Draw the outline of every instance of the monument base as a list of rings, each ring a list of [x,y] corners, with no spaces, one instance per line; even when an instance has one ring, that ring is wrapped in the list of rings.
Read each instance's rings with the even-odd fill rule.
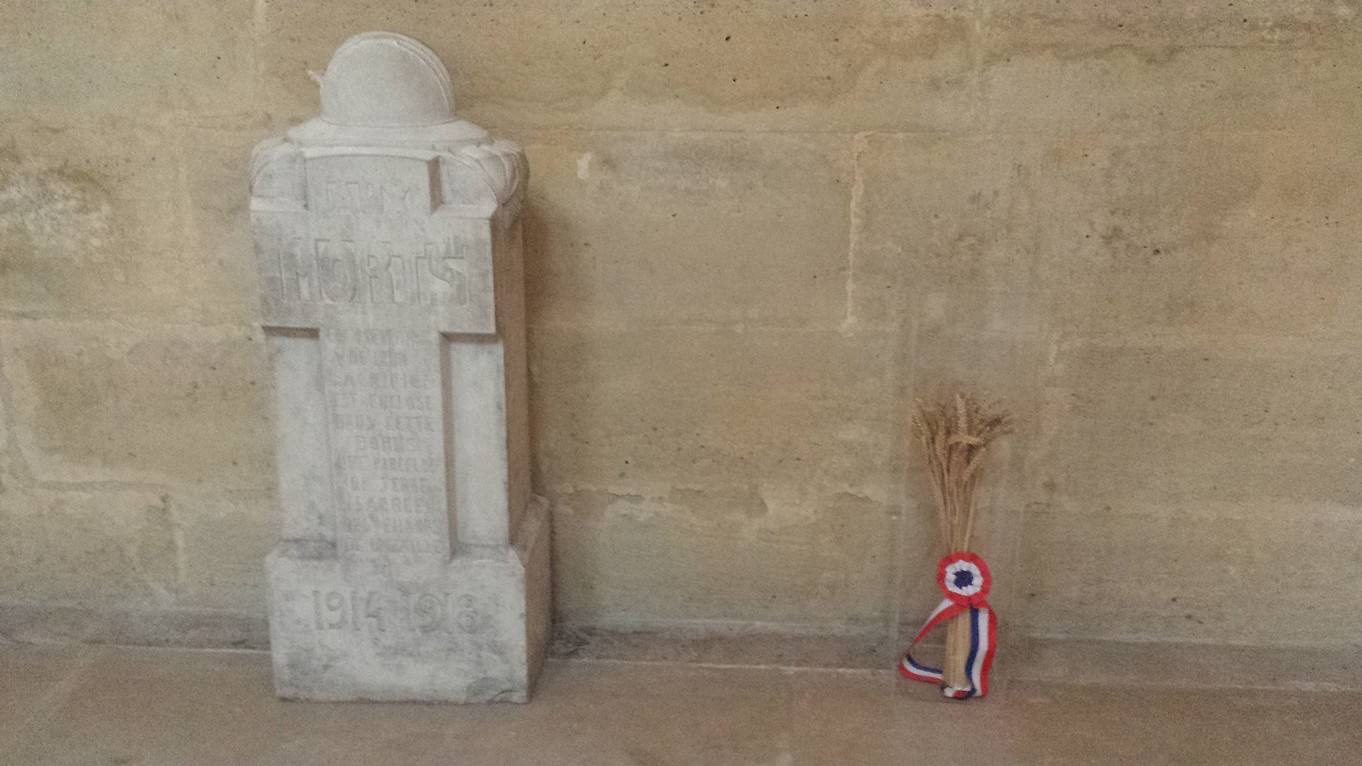
[[[276,692],[280,698],[323,701],[527,702],[545,653],[550,621],[550,529],[546,502],[536,499],[526,511],[513,546],[463,546],[446,564],[402,564],[389,557],[357,566],[353,559],[343,568],[332,545],[285,540],[266,558],[271,600],[270,634]]]

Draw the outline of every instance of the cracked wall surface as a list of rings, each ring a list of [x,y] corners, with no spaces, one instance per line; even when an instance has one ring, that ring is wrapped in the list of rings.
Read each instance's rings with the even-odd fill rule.
[[[17,636],[257,646],[264,638],[263,557],[277,533],[270,399],[246,209],[250,147],[317,112],[316,73],[346,36],[369,28],[406,32],[429,44],[452,69],[459,114],[525,146],[532,170],[525,216],[536,487],[554,503],[556,619],[572,626],[835,633],[893,641],[933,605],[930,498],[903,437],[905,403],[943,381],[960,380],[1008,400],[1021,426],[998,453],[979,543],[1000,580],[995,600],[1013,636],[1354,646],[1362,589],[1362,103],[1362,5],[1355,0],[1261,0],[1119,3],[1038,0],[646,3],[617,0],[393,3],[362,0],[42,3],[9,3],[0,30],[0,518],[0,629]]]

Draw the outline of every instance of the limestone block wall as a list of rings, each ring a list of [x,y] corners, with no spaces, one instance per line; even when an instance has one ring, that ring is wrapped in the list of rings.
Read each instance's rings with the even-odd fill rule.
[[[556,618],[565,624],[619,628],[744,629],[885,636],[919,620],[931,603],[931,513],[902,435],[905,401],[939,380],[961,379],[1008,398],[1022,427],[1001,452],[980,543],[1000,579],[996,602],[1014,636],[1352,646],[1362,597],[1362,5],[1355,0],[1266,0],[1097,3],[1072,0],[651,2],[536,0],[484,2],[99,0],[78,4],[18,0],[0,14],[0,627],[9,637],[71,637],[212,645],[260,645],[264,635],[263,558],[277,532],[269,391],[246,209],[250,147],[317,111],[317,72],[340,41],[366,28],[407,32],[432,46],[452,70],[460,115],[525,145],[532,170],[525,216],[536,487],[554,503]]]

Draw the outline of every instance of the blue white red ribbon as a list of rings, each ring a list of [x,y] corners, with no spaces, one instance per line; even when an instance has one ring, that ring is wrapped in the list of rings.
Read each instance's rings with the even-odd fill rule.
[[[941,559],[938,565],[938,584],[946,598],[937,606],[913,641],[899,666],[900,673],[910,679],[939,684],[944,696],[960,699],[987,695],[988,679],[996,646],[996,616],[986,601],[991,585],[991,573],[983,560],[971,552],[955,552]],[[911,657],[912,649],[935,627],[965,612],[969,612],[970,634],[970,648],[965,668],[969,682],[969,688],[955,688],[944,683],[942,670],[921,664]]]

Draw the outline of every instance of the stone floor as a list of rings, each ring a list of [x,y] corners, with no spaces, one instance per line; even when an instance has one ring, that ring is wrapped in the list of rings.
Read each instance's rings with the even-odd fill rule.
[[[1002,678],[988,700],[960,703],[943,700],[928,686],[900,681],[893,672],[576,658],[550,661],[533,704],[468,707],[395,704],[314,704],[278,702],[271,694],[268,656],[264,653],[15,644],[0,646],[0,765],[33,766],[53,764],[167,766],[502,764],[607,765],[738,764],[1362,764],[1362,692],[1325,683],[1320,690],[1247,688],[1217,689],[1213,685],[1143,686],[1115,683],[1062,684],[1033,678]]]

